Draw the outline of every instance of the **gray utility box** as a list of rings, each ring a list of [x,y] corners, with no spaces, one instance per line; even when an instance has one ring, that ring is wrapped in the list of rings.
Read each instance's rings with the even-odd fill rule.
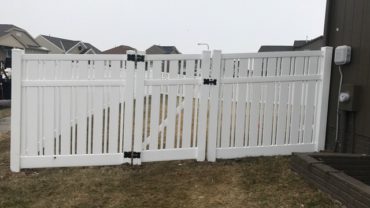
[[[344,92],[349,94],[350,96],[349,100],[348,100],[344,102],[340,102],[339,107],[340,110],[347,111],[357,111],[358,109],[358,102],[360,90],[359,86],[358,86],[351,84],[346,84],[342,86],[342,88],[341,92]]]

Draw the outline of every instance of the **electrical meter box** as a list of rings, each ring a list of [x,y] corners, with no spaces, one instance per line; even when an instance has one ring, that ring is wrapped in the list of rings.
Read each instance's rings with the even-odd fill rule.
[[[350,63],[351,59],[351,48],[350,46],[342,45],[344,46],[340,46],[336,47],[335,51],[334,62],[337,65],[342,65]]]
[[[341,100],[339,96],[340,101],[339,104],[339,109],[345,111],[357,111],[358,109],[358,101],[360,90],[359,86],[358,86],[351,84],[346,84],[342,86],[341,94],[343,94],[348,95],[348,99]]]

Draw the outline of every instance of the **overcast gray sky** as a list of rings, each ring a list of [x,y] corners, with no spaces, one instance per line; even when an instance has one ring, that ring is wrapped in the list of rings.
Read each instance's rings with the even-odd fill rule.
[[[64,38],[89,42],[103,50],[122,44],[127,45],[143,50],[154,44],[167,45],[175,45],[182,53],[198,53],[206,47],[197,46],[197,42],[207,42],[212,49],[220,49],[225,52],[249,52],[258,50],[259,46],[263,44],[291,44],[296,39],[315,38],[323,33],[326,0],[31,0],[1,0],[0,23],[14,24],[25,29],[34,37],[40,34],[50,35]]]

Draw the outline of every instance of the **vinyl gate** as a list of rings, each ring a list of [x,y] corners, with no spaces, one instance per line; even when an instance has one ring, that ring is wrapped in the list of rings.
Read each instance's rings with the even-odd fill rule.
[[[332,48],[322,48],[322,51],[282,52],[243,54],[223,54],[219,51],[205,52],[199,55],[149,55],[139,54],[117,55],[57,55],[25,54],[19,50],[13,50],[11,152],[11,171],[18,171],[22,168],[105,165],[116,165],[126,163],[138,164],[142,162],[189,159],[214,161],[218,158],[233,158],[249,156],[290,154],[294,152],[309,152],[322,150],[324,146],[330,75]]]

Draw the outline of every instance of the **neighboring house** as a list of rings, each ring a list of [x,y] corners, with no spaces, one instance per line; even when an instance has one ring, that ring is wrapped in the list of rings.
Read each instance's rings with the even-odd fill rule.
[[[151,48],[146,49],[146,54],[181,54],[175,46],[166,46],[154,45],[150,47]]]
[[[40,36],[36,37],[36,41],[42,46],[46,48],[51,52],[49,53],[58,54],[99,54],[102,52],[94,46],[89,43],[88,43],[81,41],[65,39],[57,37],[50,36],[44,35],[38,35]]]
[[[22,49],[25,50],[25,53],[48,53],[48,50],[39,45],[31,35],[25,30],[14,25],[10,24],[0,24],[0,61],[4,61],[8,58],[9,61],[11,57],[11,49],[16,48]]]
[[[370,4],[368,0],[328,0],[324,34],[325,44],[329,46],[336,47],[342,45],[347,45],[352,47],[352,52],[351,63],[342,66],[343,76],[343,84],[342,90],[352,85],[357,86],[358,90],[351,99],[355,102],[355,109],[352,111],[341,111],[339,130],[339,142],[342,143],[341,148],[344,152],[366,154],[370,154],[370,130],[369,126],[370,120],[370,43]],[[339,67],[332,63],[329,103],[326,142],[327,149],[334,149],[335,144],[336,126],[338,93],[340,78]]]
[[[283,51],[294,51],[313,50],[320,50],[320,48],[324,46],[324,37],[322,36],[320,36],[316,38],[311,40],[296,40],[292,46],[280,45],[265,45],[261,46],[258,52],[264,52]]]
[[[131,50],[136,51],[136,49],[129,46],[123,45],[122,45],[115,47],[104,51],[101,53],[106,54],[126,54],[128,50]]]

